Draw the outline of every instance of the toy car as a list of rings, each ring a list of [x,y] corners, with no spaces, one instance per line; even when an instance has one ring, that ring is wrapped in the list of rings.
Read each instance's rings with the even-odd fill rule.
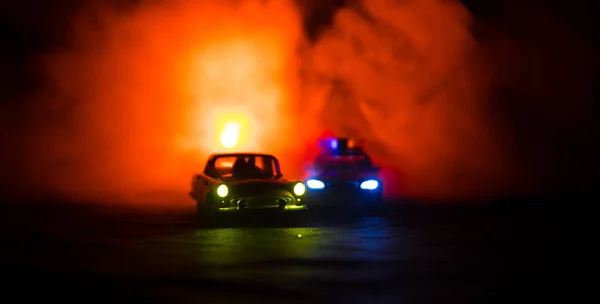
[[[301,181],[289,181],[283,177],[278,159],[272,155],[252,153],[231,153],[227,154],[212,154],[208,159],[204,171],[193,176],[189,195],[195,200],[198,212],[212,214],[216,212],[237,212],[258,209],[265,209],[285,212],[290,211],[300,211],[307,210],[307,206],[304,204],[305,186]]]
[[[363,148],[364,143],[344,138],[334,138],[321,141],[320,145],[322,149],[314,162],[313,168],[309,168],[308,177],[305,182],[307,189],[307,197],[311,202],[311,206],[332,205],[339,203],[346,204],[350,202],[381,202],[383,195],[383,186],[379,174],[380,168],[374,165]]]

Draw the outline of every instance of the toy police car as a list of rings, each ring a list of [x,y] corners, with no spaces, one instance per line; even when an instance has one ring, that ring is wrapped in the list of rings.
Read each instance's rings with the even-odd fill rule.
[[[214,154],[209,157],[203,172],[195,175],[192,180],[190,195],[196,202],[198,214],[212,214],[220,212],[237,212],[255,209],[263,209],[286,212],[291,211],[302,211],[307,209],[303,198],[306,191],[304,184],[299,181],[289,181],[283,177],[278,159],[272,155],[252,153],[231,153],[227,154]]]
[[[380,168],[374,165],[363,148],[364,143],[344,138],[332,138],[320,142],[321,151],[314,163],[313,167],[309,169],[308,178],[305,182],[307,188],[307,198],[311,201],[311,205],[332,205],[338,203],[346,204],[350,202],[381,202],[383,195],[383,186],[379,174]]]

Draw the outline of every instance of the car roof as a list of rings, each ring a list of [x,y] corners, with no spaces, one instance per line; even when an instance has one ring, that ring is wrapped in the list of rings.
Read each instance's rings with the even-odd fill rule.
[[[227,157],[246,156],[253,156],[270,157],[276,159],[277,159],[274,155],[270,154],[262,153],[242,152],[233,152],[229,153],[215,153],[210,155],[208,159],[212,159],[218,157]]]

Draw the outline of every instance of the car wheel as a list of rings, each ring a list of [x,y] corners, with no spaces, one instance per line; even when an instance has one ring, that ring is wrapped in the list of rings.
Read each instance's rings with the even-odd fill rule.
[[[196,201],[197,215],[198,219],[200,223],[204,226],[211,226],[214,224],[215,220],[215,213],[213,209],[212,208],[213,204],[210,201],[208,196],[203,205],[200,201]]]
[[[199,203],[201,202],[196,201],[196,208],[197,214],[201,214],[206,208],[201,204]]]

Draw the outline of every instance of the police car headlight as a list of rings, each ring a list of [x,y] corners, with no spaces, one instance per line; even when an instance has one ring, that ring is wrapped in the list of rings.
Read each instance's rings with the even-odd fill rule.
[[[306,183],[309,188],[314,189],[322,189],[326,186],[325,185],[322,181],[315,179],[309,179]]]
[[[226,197],[228,194],[228,187],[226,185],[222,184],[223,185],[218,186],[217,191],[217,195],[220,197]]]
[[[379,186],[379,182],[375,180],[369,180],[365,181],[360,184],[360,188],[366,190],[374,190],[378,188]]]
[[[303,183],[299,182],[297,182],[293,189],[294,193],[298,196],[305,194],[306,190],[306,189]]]

